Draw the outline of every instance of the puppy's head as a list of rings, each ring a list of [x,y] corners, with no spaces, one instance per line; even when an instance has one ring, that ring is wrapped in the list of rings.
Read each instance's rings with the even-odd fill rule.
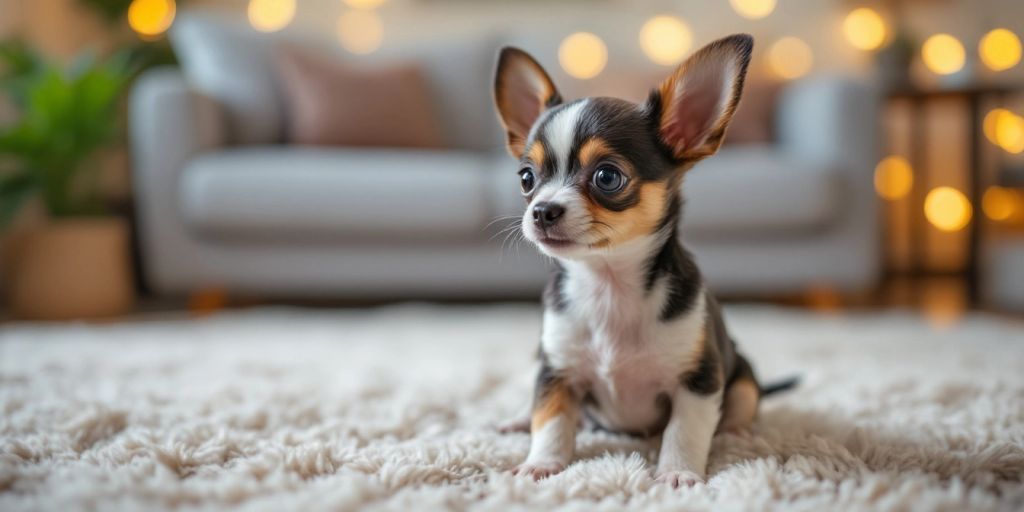
[[[495,98],[500,118],[506,130],[508,150],[519,162],[520,184],[528,205],[522,220],[523,233],[545,253],[559,258],[579,258],[611,249],[675,225],[680,206],[679,190],[683,172],[701,159],[717,152],[740,97],[753,42],[749,35],[735,35],[708,44],[683,63],[640,105],[613,98],[586,98],[565,104],[546,71],[524,51],[505,47],[499,56],[495,84]]]

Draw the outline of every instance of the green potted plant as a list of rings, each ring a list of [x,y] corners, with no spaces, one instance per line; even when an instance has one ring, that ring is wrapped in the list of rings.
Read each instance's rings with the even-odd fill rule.
[[[0,127],[0,230],[8,231],[7,281],[11,311],[20,318],[53,319],[102,317],[125,313],[133,302],[127,223],[123,218],[106,213],[98,179],[102,152],[120,139],[120,101],[132,75],[127,54],[106,59],[84,56],[66,69],[45,61],[21,43],[0,44],[0,87],[16,112],[14,124]],[[15,215],[31,205],[44,213],[42,221],[10,228]]]

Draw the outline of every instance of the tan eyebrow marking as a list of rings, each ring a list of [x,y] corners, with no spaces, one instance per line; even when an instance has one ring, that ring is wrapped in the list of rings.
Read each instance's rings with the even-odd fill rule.
[[[592,137],[585,142],[580,148],[579,153],[579,159],[582,167],[586,167],[590,166],[603,156],[607,156],[612,152],[610,148],[603,139],[596,137]]]
[[[544,148],[542,143],[538,141],[535,141],[530,148],[529,152],[527,154],[528,158],[537,166],[543,165],[545,153]]]

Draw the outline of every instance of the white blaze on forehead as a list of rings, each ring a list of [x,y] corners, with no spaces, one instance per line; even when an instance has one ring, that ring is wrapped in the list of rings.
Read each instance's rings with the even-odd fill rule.
[[[580,194],[576,187],[563,183],[561,179],[551,179],[538,189],[531,204],[543,202],[552,202],[560,204],[567,207],[578,205],[582,206]]]
[[[568,160],[579,119],[590,99],[583,99],[564,108],[555,113],[544,127],[544,136],[547,142],[548,150],[554,153],[558,167],[555,174],[564,178],[567,172]]]

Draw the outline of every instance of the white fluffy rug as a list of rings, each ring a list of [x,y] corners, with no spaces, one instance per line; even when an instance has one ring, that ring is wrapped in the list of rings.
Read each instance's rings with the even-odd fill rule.
[[[652,443],[603,433],[581,434],[577,460],[562,474],[537,483],[507,473],[528,451],[528,434],[499,435],[490,427],[521,410],[530,395],[539,313],[533,306],[450,307],[402,306],[358,311],[253,310],[200,320],[155,320],[105,326],[7,326],[0,331],[0,510],[153,509],[338,510],[505,509],[618,510],[714,510],[1022,510],[1024,499],[1024,325],[987,317],[974,317],[937,332],[911,313],[822,317],[776,308],[736,307],[726,309],[729,323],[765,380],[798,372],[804,379],[798,390],[768,401],[752,434],[716,437],[707,484],[675,491],[652,482]]]

